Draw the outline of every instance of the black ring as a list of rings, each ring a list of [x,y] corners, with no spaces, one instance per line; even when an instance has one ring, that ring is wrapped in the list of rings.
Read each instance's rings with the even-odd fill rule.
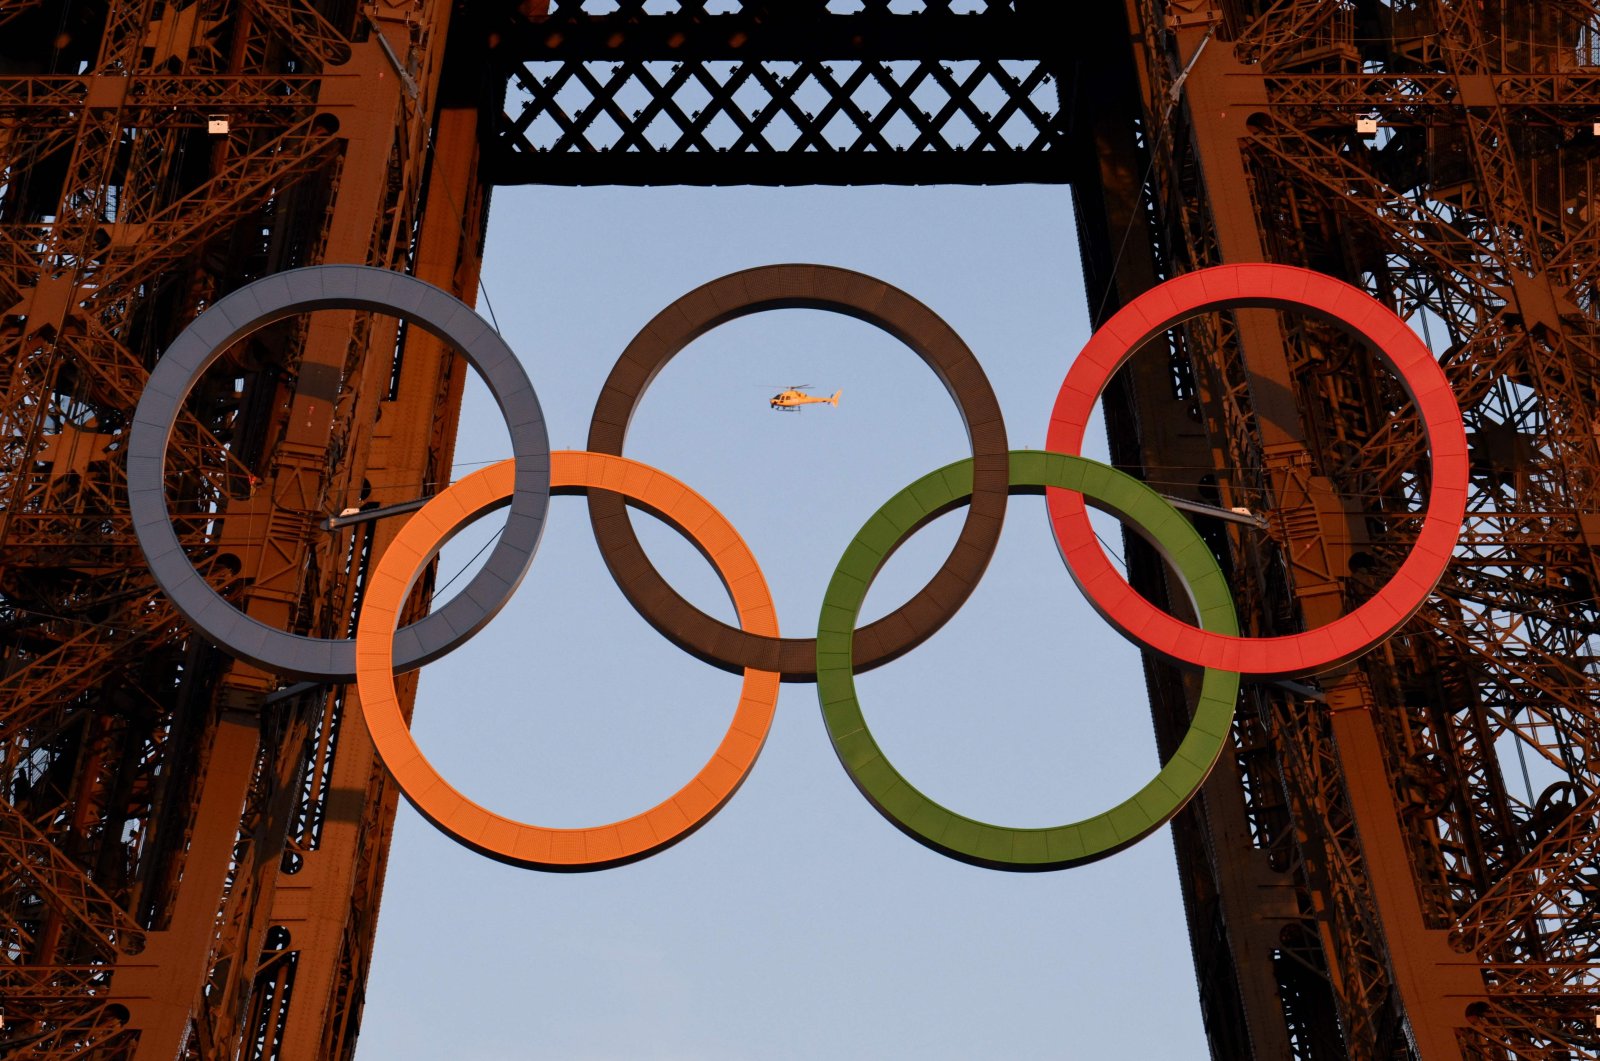
[[[668,361],[698,336],[735,318],[771,309],[808,308],[842,313],[879,327],[909,346],[935,371],[954,400],[968,430],[974,462],[974,488],[966,517],[953,551],[926,586],[903,606],[855,632],[854,667],[859,672],[887,663],[922,643],[952,617],[974,589],[996,547],[1009,491],[1008,448],[999,404],[976,358],[957,333],[924,304],[881,280],[857,272],[821,265],[793,264],[761,267],[725,276],[682,296],[657,315],[629,344],[605,383],[592,420],[587,449],[621,456],[628,422],[652,379]],[[619,494],[591,489],[588,507],[600,552],[624,595],[650,624],[675,644],[706,662],[732,672],[748,668],[779,672],[787,682],[815,680],[815,640],[754,635],[707,616],[681,597],[658,573],[641,547]]]

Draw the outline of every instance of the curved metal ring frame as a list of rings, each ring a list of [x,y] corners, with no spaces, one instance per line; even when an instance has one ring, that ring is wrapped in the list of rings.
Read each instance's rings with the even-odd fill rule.
[[[835,753],[860,791],[890,822],[917,841],[955,859],[994,869],[1037,871],[1061,869],[1104,858],[1135,843],[1170,820],[1199,789],[1227,744],[1241,680],[1237,672],[1206,668],[1192,720],[1183,741],[1153,779],[1126,801],[1081,821],[1043,828],[1015,828],[977,821],[947,809],[918,790],[898,772],[872,736],[857,698],[851,654],[851,630],[873,579],[887,556],[917,529],[971,494],[972,462],[960,461],[935,471],[900,491],[874,514],[846,548],[824,597],[818,629],[817,693]],[[1237,618],[1224,574],[1200,535],[1183,515],[1147,486],[1109,466],[1086,458],[1034,451],[1011,453],[1011,491],[1039,493],[1045,486],[1080,492],[1145,536],[1167,558],[1187,588],[1205,629],[1237,634]]]
[[[232,293],[185,329],[157,367],[139,404],[129,449],[130,503],[139,540],[158,582],[201,633],[240,658],[290,676],[357,681],[372,739],[409,800],[440,828],[473,849],[518,865],[569,871],[621,865],[671,845],[710,818],[747,777],[770,727],[780,680],[815,680],[834,748],[857,786],[892,823],[926,845],[976,865],[1027,870],[1060,868],[1106,857],[1161,826],[1197,791],[1226,742],[1241,674],[1287,677],[1342,663],[1383,641],[1421,605],[1448,563],[1464,510],[1467,455],[1463,425],[1447,380],[1427,350],[1398,316],[1353,287],[1320,274],[1275,265],[1225,266],[1183,275],[1136,299],[1093,335],[1061,384],[1044,453],[1007,453],[999,406],[974,356],[949,326],[913,298],[869,276],[824,266],[788,265],[749,270],[704,285],[670,305],[634,339],[610,374],[591,422],[590,453],[550,454],[538,400],[509,347],[463,303],[419,280],[366,266],[325,266],[274,275]],[[1242,639],[1221,569],[1187,520],[1150,489],[1113,469],[1076,455],[1095,402],[1109,377],[1143,342],[1186,316],[1236,305],[1310,309],[1376,346],[1418,406],[1434,460],[1428,508],[1413,552],[1378,596],[1325,628],[1286,637]],[[195,378],[235,340],[266,323],[317,308],[355,308],[395,314],[458,346],[485,377],[511,428],[515,457],[447,488],[412,517],[372,572],[354,642],[306,638],[271,629],[232,608],[203,582],[185,557],[168,518],[163,487],[164,451],[184,397]],[[995,547],[1008,492],[1044,490],[1063,560],[1092,603],[1125,637],[1170,658],[1207,668],[1189,735],[1152,781],[1126,802],[1081,822],[1045,829],[1015,829],[973,821],[932,803],[899,775],[870,736],[855,696],[853,675],[902,655],[934,633],[968,598]],[[671,798],[635,818],[589,829],[555,830],[501,818],[456,792],[423,757],[401,715],[392,676],[443,655],[485,624],[514,591],[537,548],[551,491],[552,465],[559,492],[587,492],[596,538],[608,566],[634,608],[670,640],[713,665],[746,672],[739,707],[724,742],[699,774]],[[781,639],[762,574],[738,534],[708,503],[668,475],[620,456],[629,419],[654,375],[695,337],[737,316],[791,306],[824,309],[864,319],[909,344],[946,383],[967,425],[974,455],[912,483],[880,509],[850,544],[827,590],[816,639]],[[720,624],[679,597],[649,563],[625,515],[625,497],[674,523],[712,559],[735,601],[740,628]],[[1085,495],[1122,517],[1156,544],[1190,589],[1201,626],[1183,624],[1145,601],[1112,569],[1087,522]],[[969,497],[969,509],[955,548],[929,584],[905,605],[862,630],[853,623],[882,560],[917,527]],[[511,511],[499,544],[464,592],[424,620],[395,633],[396,618],[421,568],[457,530],[508,499]]]
[[[1358,288],[1319,273],[1281,265],[1259,264],[1215,267],[1181,275],[1141,295],[1095,332],[1071,367],[1061,387],[1048,429],[1046,449],[1074,455],[1081,451],[1084,432],[1102,389],[1116,370],[1149,339],[1187,317],[1212,309],[1255,307],[1312,311],[1368,343],[1397,376],[1417,407],[1430,447],[1433,467],[1427,512],[1411,552],[1389,583],[1366,603],[1323,627],[1288,636],[1251,638],[1198,629],[1158,610],[1127,584],[1096,542],[1082,499],[1071,493],[1047,489],[1047,506],[1061,552],[1075,580],[1099,613],[1126,636],[1168,658],[1193,665],[1220,667],[1259,677],[1286,677],[1323,671],[1344,664],[1393,634],[1427,599],[1451,560],[1465,511],[1469,466],[1465,427],[1450,384],[1429,350],[1401,318]]]
[[[244,286],[216,302],[179,334],[158,363],[141,396],[131,430],[127,468],[129,502],[135,533],[156,581],[188,621],[206,637],[235,656],[277,673],[304,679],[347,681],[356,677],[354,640],[312,638],[274,629],[242,613],[216,593],[192,567],[170,522],[164,488],[165,451],[183,402],[195,380],[238,339],[273,322],[317,309],[354,309],[394,315],[456,346],[485,380],[507,423],[516,464],[516,488],[504,531],[482,568],[450,603],[397,633],[395,655],[398,669],[410,669],[443,656],[486,624],[513,594],[530,564],[542,535],[549,498],[549,443],[542,409],[520,361],[496,331],[464,303],[435,286],[400,273],[365,266],[325,265],[277,273]]]
[[[723,741],[702,769],[672,796],[643,813],[618,822],[586,828],[555,829],[509,819],[488,810],[454,789],[427,759],[411,735],[395,689],[392,636],[399,613],[418,575],[448,538],[483,513],[502,505],[516,493],[509,461],[478,470],[435,497],[405,525],[380,560],[361,611],[356,638],[361,709],[379,755],[414,808],[449,836],[488,857],[524,867],[560,871],[596,870],[639,860],[674,844],[709,820],[743,783],[765,743],[775,710],[780,683],[777,673],[747,669],[735,713]],[[609,455],[558,450],[552,460],[552,484],[559,490],[601,488],[626,496],[668,522],[688,538],[712,561],[730,594],[742,627],[763,636],[777,636],[776,612],[754,555],[721,513],[683,483],[645,464]]]
[[[953,398],[969,433],[975,465],[975,487],[970,508],[951,553],[926,586],[908,602],[856,633],[855,655],[858,670],[868,670],[900,656],[928,638],[953,616],[976,586],[996,546],[1007,497],[1007,445],[1000,407],[977,359],[955,331],[921,302],[876,278],[842,269],[817,265],[775,265],[738,272],[710,282],[676,300],[644,327],[626,348],[603,387],[591,422],[588,450],[621,455],[629,421],[655,375],[692,340],[719,325],[743,316],[780,308],[811,308],[841,313],[877,326],[908,345],[935,371]],[[589,509],[600,551],[625,596],[649,623],[671,641],[707,663],[729,670],[750,667],[781,672],[787,682],[814,679],[815,639],[776,639],[732,628],[693,607],[662,578],[642,548],[618,496],[602,491],[590,492]]]

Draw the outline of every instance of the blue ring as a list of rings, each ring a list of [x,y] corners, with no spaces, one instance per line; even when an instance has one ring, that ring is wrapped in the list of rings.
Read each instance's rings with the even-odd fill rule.
[[[504,529],[488,560],[462,591],[435,612],[396,633],[395,671],[414,669],[448,653],[485,625],[514,593],[533,558],[543,532],[550,491],[550,448],[542,408],[521,364],[504,340],[472,309],[448,293],[413,277],[367,266],[325,265],[280,272],[244,286],[217,302],[182,331],[158,363],[141,396],[130,433],[127,467],[129,506],[140,547],[159,586],[195,629],[233,656],[284,676],[350,682],[356,673],[354,640],[306,637],[277,630],[247,616],[223,599],[198,575],[185,554],[169,519],[164,486],[165,451],[182,404],[195,379],[237,340],[256,329],[291,316],[320,309],[364,310],[396,316],[455,346],[484,379],[506,421],[513,444],[515,488]]]

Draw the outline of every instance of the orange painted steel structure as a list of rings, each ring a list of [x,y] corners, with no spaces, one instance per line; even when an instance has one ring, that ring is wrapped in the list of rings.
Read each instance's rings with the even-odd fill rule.
[[[0,9],[0,821],[1,1052],[18,1057],[341,1058],[353,1052],[394,797],[342,690],[282,689],[193,639],[144,573],[121,495],[121,440],[150,363],[200,308],[255,276],[296,265],[352,261],[405,270],[466,297],[475,290],[486,183],[1073,182],[1093,323],[1166,277],[1212,264],[1274,260],[1361,285],[1420,329],[1450,376],[1467,423],[1473,476],[1462,546],[1438,593],[1384,650],[1317,685],[1258,686],[1241,706],[1229,753],[1174,830],[1210,1047],[1216,1058],[1566,1058],[1598,1056],[1600,640],[1600,362],[1595,121],[1600,118],[1600,10],[1589,0],[1199,0],[649,3],[447,3],[442,0],[13,0]],[[1171,495],[1260,515],[1267,528],[1203,517],[1198,524],[1233,577],[1246,632],[1273,635],[1334,619],[1382,583],[1408,549],[1425,472],[1421,431],[1369,353],[1313,322],[1244,310],[1190,322],[1132,360],[1105,395],[1114,459]],[[260,336],[204,381],[174,437],[169,488],[179,529],[208,578],[262,620],[322,636],[347,633],[364,574],[394,532],[381,520],[316,531],[328,511],[426,496],[448,465],[461,370],[437,342],[379,319],[337,313]],[[1147,665],[1158,736],[1168,754],[1187,726],[1192,681],[1152,659]],[[1154,557],[1130,540],[1132,576],[1155,599],[1168,588]],[[464,60],[446,77],[446,39]]]
[[[1261,1058],[1574,1058],[1600,1055],[1597,781],[1600,745],[1600,572],[1594,547],[1600,540],[1600,344],[1596,338],[1594,209],[1600,10],[1586,2],[1323,3],[1312,0],[1129,0],[1096,28],[1129,42],[1094,71],[1116,102],[1095,118],[1101,180],[1077,185],[1091,307],[1098,318],[1166,276],[1217,263],[1268,261],[1308,267],[1358,284],[1408,318],[1446,370],[1467,426],[1471,473],[1466,522],[1455,560],[1430,602],[1384,649],[1313,686],[1258,687],[1241,707],[1233,750],[1174,829],[1212,1055]],[[1415,416],[1369,353],[1308,319],[1252,311],[1195,320],[1138,358],[1106,398],[1113,459],[1185,498],[1264,515],[1266,532],[1214,519],[1202,527],[1227,558],[1247,628],[1258,635],[1325,624],[1373,593],[1409,548],[1425,477]],[[1183,677],[1153,664],[1147,667],[1160,744],[1171,746],[1188,715]],[[1135,581],[1157,600],[1167,593],[1158,563],[1131,541]]]
[[[346,690],[284,689],[192,638],[150,583],[130,534],[120,461],[130,413],[149,366],[168,340],[213,299],[253,277],[304,263],[355,262],[406,270],[461,295],[475,292],[485,192],[476,176],[476,110],[448,107],[441,81],[449,2],[308,3],[286,0],[170,4],[101,0],[6,8],[0,75],[0,297],[3,380],[0,476],[0,856],[3,860],[0,1053],[12,1058],[345,1057],[353,1050],[395,798],[361,727],[340,725],[352,698]],[[313,633],[345,634],[366,566],[393,530],[372,524],[328,536],[315,526],[330,507],[418,497],[448,468],[461,375],[454,356],[425,334],[397,334],[392,321],[329,313],[245,342],[199,386],[173,439],[168,484],[178,528],[207,578],[262,621]]]

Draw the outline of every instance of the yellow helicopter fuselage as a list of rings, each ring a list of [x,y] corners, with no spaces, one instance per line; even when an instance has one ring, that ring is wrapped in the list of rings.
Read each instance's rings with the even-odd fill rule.
[[[771,398],[769,403],[771,408],[781,410],[797,410],[804,405],[813,404],[827,404],[837,407],[841,391],[836,391],[829,397],[811,395],[796,389],[791,389],[783,391]]]

